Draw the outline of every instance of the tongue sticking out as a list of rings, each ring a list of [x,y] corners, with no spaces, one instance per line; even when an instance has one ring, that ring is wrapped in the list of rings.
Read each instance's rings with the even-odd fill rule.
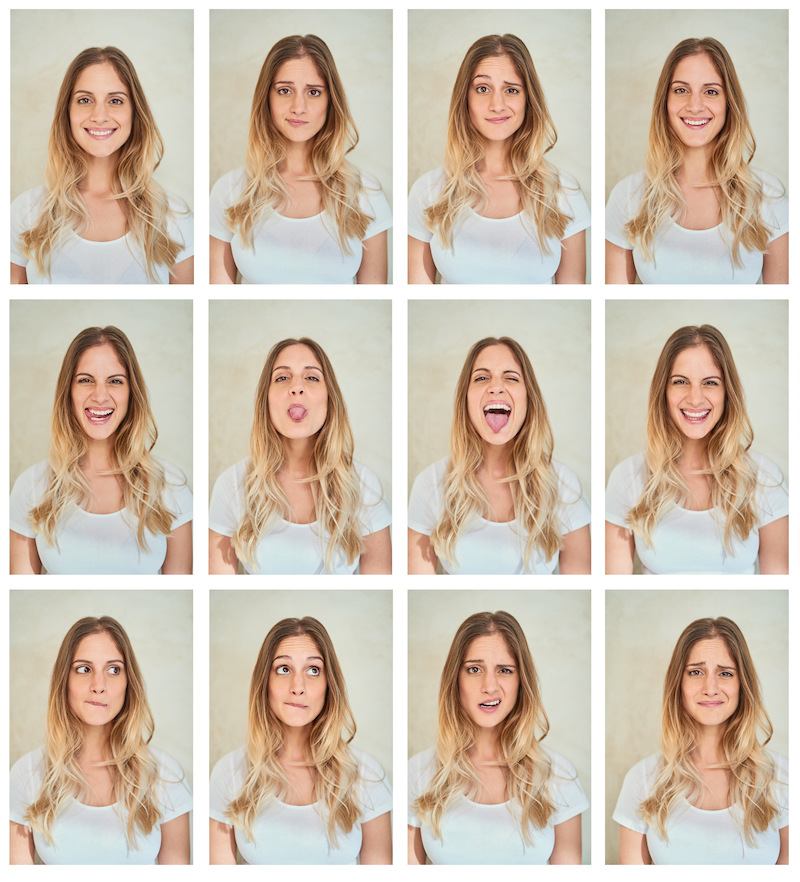
[[[507,424],[511,414],[503,412],[490,411],[485,414],[486,420],[493,432],[497,433],[503,429]]]
[[[297,405],[289,408],[288,414],[293,421],[301,421],[305,416],[307,412],[305,408],[301,406]]]

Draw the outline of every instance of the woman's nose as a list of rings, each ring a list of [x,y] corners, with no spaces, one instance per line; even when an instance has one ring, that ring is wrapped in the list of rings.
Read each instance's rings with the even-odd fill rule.
[[[496,691],[497,683],[497,679],[495,673],[491,671],[487,671],[484,675],[483,684],[483,691],[488,694],[492,694]]]
[[[490,110],[495,111],[502,110],[505,106],[504,94],[502,90],[495,90],[490,95]]]
[[[105,691],[105,678],[102,672],[97,671],[93,676],[91,686],[92,691],[97,693],[101,693]]]
[[[291,109],[293,113],[300,114],[305,113],[306,107],[305,97],[300,91],[293,96],[292,107]]]
[[[302,675],[298,673],[293,676],[291,683],[291,689],[293,694],[303,694],[304,690],[304,685]]]

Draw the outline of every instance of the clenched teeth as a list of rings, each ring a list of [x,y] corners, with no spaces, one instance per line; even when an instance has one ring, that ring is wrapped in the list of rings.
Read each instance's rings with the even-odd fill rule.
[[[116,130],[112,129],[105,130],[87,129],[90,134],[97,136],[103,136],[112,134]]]
[[[481,705],[479,706],[486,707],[495,707],[499,705],[500,701],[501,700],[497,699],[495,700],[481,703]]]
[[[104,418],[109,416],[113,413],[113,409],[99,410],[88,408],[87,407],[86,412],[91,416],[97,418]]]

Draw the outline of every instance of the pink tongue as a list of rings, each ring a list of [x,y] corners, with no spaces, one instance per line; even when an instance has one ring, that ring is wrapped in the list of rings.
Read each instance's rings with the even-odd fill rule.
[[[295,421],[299,421],[303,419],[306,413],[306,409],[301,406],[293,406],[289,408],[288,413],[291,419]]]
[[[502,430],[508,423],[510,415],[506,413],[492,412],[486,413],[486,419],[492,431],[496,433]]]

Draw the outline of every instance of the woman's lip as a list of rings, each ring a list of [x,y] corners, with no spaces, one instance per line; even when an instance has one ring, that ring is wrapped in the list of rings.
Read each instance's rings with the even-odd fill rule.
[[[715,701],[699,702],[700,706],[707,707],[714,707],[722,705],[723,703],[720,699],[719,701]]]
[[[92,706],[101,707],[107,707],[107,705],[103,703],[99,702],[90,701],[86,702]]]
[[[487,713],[495,713],[499,708],[501,703],[498,699],[496,704],[489,706],[485,706],[485,703],[479,704],[479,708],[482,712]],[[495,702],[495,699],[490,700]]]
[[[308,706],[306,705],[296,703],[286,702],[285,704],[291,707],[297,708],[300,709],[304,709],[304,710],[308,708]]]
[[[107,129],[100,127],[92,129],[84,127],[84,129],[90,137],[96,140],[106,140],[115,134],[117,128]],[[98,133],[102,132],[102,134]]]
[[[296,119],[288,119],[287,122],[291,125],[296,127],[306,125],[308,121]]]
[[[510,118],[508,115],[503,117],[489,118],[488,117],[486,121],[492,124],[501,124],[508,121]]]

